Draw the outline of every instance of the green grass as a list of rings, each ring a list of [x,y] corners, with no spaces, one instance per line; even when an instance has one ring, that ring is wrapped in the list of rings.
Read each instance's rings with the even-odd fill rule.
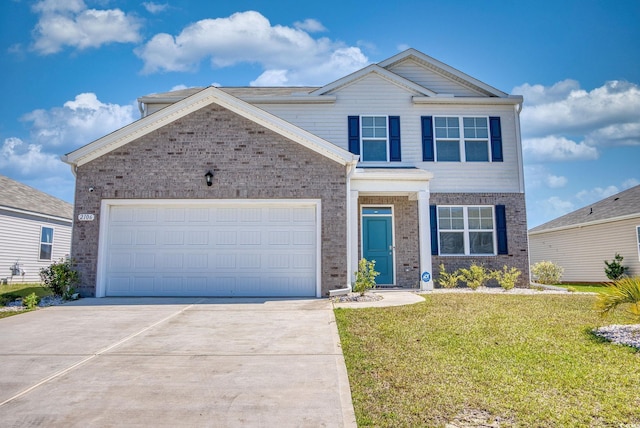
[[[4,306],[7,302],[12,301],[19,297],[24,297],[33,293],[40,297],[48,296],[52,294],[50,290],[43,287],[36,283],[25,283],[15,282],[8,285],[0,285],[0,305]],[[19,314],[26,311],[7,311],[5,312],[0,312],[0,318],[3,318]]]
[[[557,284],[556,286],[564,288],[571,289],[572,291],[585,292],[605,293],[608,292],[608,287],[603,284],[596,284],[592,283],[586,284],[582,284],[578,283],[574,284],[566,283],[568,284]]]
[[[589,332],[603,323],[593,308],[597,296],[583,295],[544,295],[436,294],[427,296],[424,303],[400,307],[335,310],[350,381],[358,425],[384,427],[443,426],[466,412],[481,411],[501,420],[501,427],[514,426],[540,427],[619,426],[626,424],[640,424],[640,369],[640,353],[629,347],[609,344]],[[613,318],[604,324],[625,322],[622,318]]]

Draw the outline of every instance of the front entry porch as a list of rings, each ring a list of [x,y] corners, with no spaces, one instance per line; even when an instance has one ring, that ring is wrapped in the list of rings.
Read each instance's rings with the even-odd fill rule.
[[[432,278],[429,215],[429,181],[432,177],[432,173],[417,169],[365,169],[357,168],[350,178],[349,222],[349,253],[352,277],[361,258],[376,261],[376,269],[380,274],[376,281],[378,285],[428,290],[433,288]]]

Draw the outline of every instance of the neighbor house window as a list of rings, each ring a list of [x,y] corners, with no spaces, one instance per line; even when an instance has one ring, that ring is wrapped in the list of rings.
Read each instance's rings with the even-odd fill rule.
[[[494,210],[493,206],[438,206],[437,213],[438,228],[439,254],[444,255],[495,255],[495,233]]]
[[[361,116],[362,161],[388,161],[388,143],[387,120],[387,116]]]
[[[447,162],[489,162],[489,129],[487,117],[456,117],[435,117],[434,122],[436,157],[436,161]],[[461,124],[463,129],[461,133],[460,129]]]
[[[53,233],[53,228],[47,227],[42,227],[41,230],[40,248],[39,257],[40,260],[52,260]]]

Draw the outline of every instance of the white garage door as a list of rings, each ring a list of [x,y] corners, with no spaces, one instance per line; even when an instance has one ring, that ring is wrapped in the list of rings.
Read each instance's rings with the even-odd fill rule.
[[[165,202],[114,201],[103,201],[101,243],[101,267],[99,273],[98,295],[118,296],[317,296],[319,201],[290,202],[238,201],[175,201]]]

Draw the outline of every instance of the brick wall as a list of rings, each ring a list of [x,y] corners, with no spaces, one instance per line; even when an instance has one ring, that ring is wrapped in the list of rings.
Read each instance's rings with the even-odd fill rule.
[[[518,193],[457,193],[453,194],[433,193],[430,198],[430,205],[505,205],[507,225],[508,255],[467,257],[461,256],[432,256],[434,279],[438,278],[439,266],[443,262],[447,271],[451,272],[462,267],[467,267],[474,262],[482,264],[489,269],[501,269],[504,265],[517,267],[521,272],[517,287],[529,287],[529,268],[528,245],[525,200],[524,194]]]
[[[106,199],[321,199],[322,203],[322,294],[326,295],[330,289],[345,287],[347,282],[346,261],[346,168],[331,160],[219,106],[211,105],[186,116],[78,168],[76,181],[75,216],[81,213],[95,213],[97,218],[91,222],[75,222],[72,243],[72,256],[77,260],[82,279],[80,291],[85,296],[95,296],[95,290],[98,247],[100,201]],[[214,173],[214,184],[210,188],[205,185],[204,174],[210,170]],[[95,192],[88,192],[89,187],[93,187]]]

